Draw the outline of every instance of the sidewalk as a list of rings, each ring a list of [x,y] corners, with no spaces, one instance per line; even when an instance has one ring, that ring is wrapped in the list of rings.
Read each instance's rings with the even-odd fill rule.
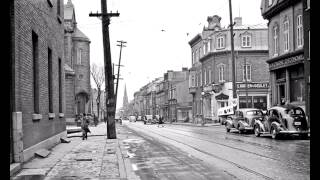
[[[89,127],[92,133],[88,135],[88,140],[84,140],[80,137],[69,138],[70,143],[61,143],[50,150],[52,152],[45,158],[40,158],[36,157],[28,162],[22,165],[22,170],[13,177],[11,177],[12,180],[33,179],[43,179],[47,180],[56,179],[128,179],[138,179],[133,172],[130,161],[126,160],[126,150],[119,142],[123,140],[121,135],[116,137],[119,139],[106,139],[106,123],[101,123],[96,127]],[[117,133],[121,133],[123,127],[117,124]],[[77,134],[81,135],[81,133],[73,133],[72,136]]]

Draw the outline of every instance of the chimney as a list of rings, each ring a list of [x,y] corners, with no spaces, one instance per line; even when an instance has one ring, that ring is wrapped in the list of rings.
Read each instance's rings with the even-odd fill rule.
[[[242,17],[236,17],[234,18],[235,26],[242,26]]]
[[[208,29],[215,29],[217,26],[220,30],[221,26],[220,21],[221,21],[221,17],[217,15],[213,15],[215,16],[208,16],[207,20],[208,24]]]

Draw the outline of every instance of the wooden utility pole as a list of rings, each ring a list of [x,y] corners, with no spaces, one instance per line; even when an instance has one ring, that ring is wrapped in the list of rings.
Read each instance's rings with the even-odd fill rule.
[[[119,13],[107,13],[107,0],[101,0],[101,13],[90,13],[89,16],[92,17],[102,17],[102,31],[103,37],[104,59],[105,76],[106,82],[105,81],[106,98],[105,96],[106,109],[105,122],[107,122],[107,138],[110,139],[116,139],[115,117],[115,107],[114,86],[114,77],[112,71],[112,64],[111,55],[110,44],[109,31],[110,17],[115,16],[119,16]]]
[[[121,62],[122,47],[127,47],[123,44],[128,43],[124,41],[116,41],[120,43],[120,45],[119,44],[116,46],[120,46],[120,53],[119,58],[119,62],[117,66],[118,66],[118,70],[117,77],[116,87],[115,102],[115,107],[116,109],[117,100],[118,90],[119,78],[120,70],[120,66],[124,66],[120,64]]]
[[[232,84],[233,94],[233,98],[237,98],[236,89],[236,80],[235,69],[235,65],[234,48],[234,41],[233,26],[234,26],[232,18],[232,9],[231,0],[229,0],[229,6],[230,22],[230,31],[231,45],[231,49],[232,65]]]

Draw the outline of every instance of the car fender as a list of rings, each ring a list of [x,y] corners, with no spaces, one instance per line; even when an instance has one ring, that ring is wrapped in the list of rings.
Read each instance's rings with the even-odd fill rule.
[[[226,120],[226,124],[230,124],[230,125],[232,128],[233,124],[232,120],[228,119]]]
[[[238,124],[240,124],[240,127],[248,127],[249,125],[247,122],[243,121],[239,121]]]
[[[281,128],[281,124],[277,122],[276,123],[275,121],[271,123],[271,127],[274,126],[276,126],[277,130],[283,130],[283,128]]]
[[[256,124],[258,124],[260,128],[261,128],[263,132],[265,132],[265,128],[263,124],[260,120],[256,120],[255,123]]]

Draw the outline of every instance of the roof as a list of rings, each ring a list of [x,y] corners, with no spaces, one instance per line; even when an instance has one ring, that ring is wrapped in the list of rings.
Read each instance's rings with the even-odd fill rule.
[[[88,37],[81,31],[76,27],[75,28],[74,32],[72,36],[76,38],[80,38],[87,41],[90,41]]]

